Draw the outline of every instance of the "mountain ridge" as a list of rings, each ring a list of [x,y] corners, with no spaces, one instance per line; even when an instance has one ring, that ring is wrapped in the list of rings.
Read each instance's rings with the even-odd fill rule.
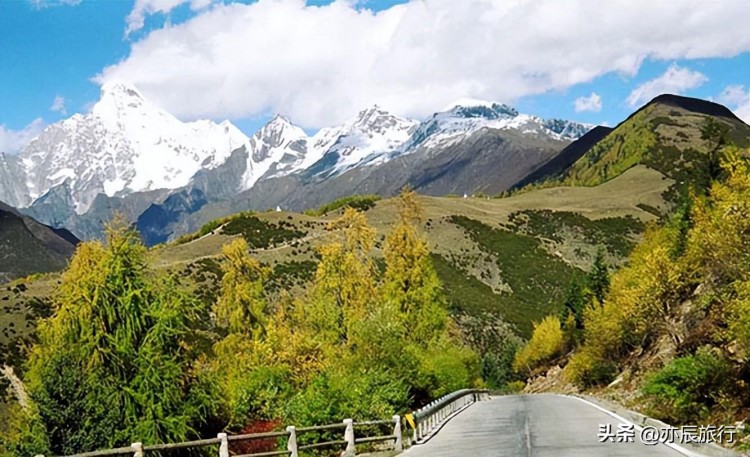
[[[89,114],[78,114],[48,127],[17,156],[0,156],[0,195],[25,212],[51,225],[68,227],[82,238],[100,237],[102,224],[118,208],[125,208],[127,218],[134,221],[151,205],[161,205],[170,195],[182,193],[181,199],[203,205],[244,195],[252,200],[251,206],[258,208],[270,201],[272,207],[289,204],[285,199],[255,191],[259,183],[289,176],[312,188],[347,175],[347,179],[371,175],[373,170],[355,171],[371,167],[392,169],[391,161],[417,153],[423,160],[403,160],[398,163],[415,168],[412,174],[421,175],[421,163],[456,149],[461,142],[479,133],[492,136],[497,130],[538,144],[537,137],[559,149],[587,131],[592,126],[556,119],[545,119],[520,113],[512,107],[492,102],[463,101],[422,121],[400,117],[374,104],[337,126],[323,128],[311,136],[282,115],[277,115],[249,138],[230,122],[198,121],[183,123],[146,100],[138,89],[122,82],[102,85],[102,95]],[[488,173],[480,172],[474,177],[463,173],[473,190],[491,185]],[[533,156],[515,158],[523,162],[548,159]],[[433,185],[436,193],[456,186]],[[196,185],[204,197],[194,201]],[[494,164],[494,172],[502,174],[502,167]],[[318,205],[321,200],[317,199],[306,206]],[[433,176],[418,181],[435,181]],[[232,162],[233,171],[223,165]],[[196,206],[188,205],[185,210],[195,210]]]
[[[41,273],[57,271],[63,268],[72,255],[79,240],[67,230],[50,227],[22,214],[14,208],[0,201],[0,283],[35,273]]]

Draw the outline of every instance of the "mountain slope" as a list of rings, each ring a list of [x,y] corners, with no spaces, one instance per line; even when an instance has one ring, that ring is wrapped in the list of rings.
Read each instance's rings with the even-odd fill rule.
[[[604,126],[596,126],[577,140],[567,146],[557,155],[513,186],[513,188],[521,188],[526,185],[535,182],[543,180],[550,177],[557,176],[563,173],[595,145],[615,129]]]
[[[152,234],[151,242],[162,242],[198,228],[209,220],[244,210],[262,210],[279,206],[287,210],[301,211],[351,194],[376,194],[391,197],[407,184],[423,194],[433,195],[486,193],[496,194],[506,190],[556,156],[570,141],[586,132],[589,126],[555,119],[547,120],[519,113],[513,108],[495,103],[472,101],[476,106],[455,105],[419,123],[395,116],[377,107],[362,111],[358,116],[337,129],[324,129],[314,136],[298,143],[301,149],[307,148],[306,161],[325,150],[320,159],[298,173],[268,173],[247,190],[227,199],[216,199],[206,194],[211,203],[193,213],[182,206],[152,210],[164,215],[165,224],[160,227],[157,218],[140,217],[138,223],[143,230]],[[190,187],[179,192],[183,200],[190,199]],[[207,176],[215,174],[214,169],[206,172]],[[154,207],[165,206],[160,202],[155,202]]]
[[[218,124],[208,121],[184,123],[150,103],[133,86],[115,83],[102,86],[101,97],[88,114],[78,114],[46,128],[42,133],[20,152],[18,159],[25,179],[20,190],[16,189],[10,203],[18,207],[25,207],[62,184],[69,188],[71,206],[77,214],[85,214],[99,193],[112,197],[160,189],[174,189],[186,186],[197,171],[212,168],[224,162],[231,152],[249,139],[228,121]]]
[[[149,102],[135,87],[122,83],[102,85],[101,98],[86,115],[77,114],[47,128],[16,156],[0,156],[0,196],[29,215],[51,225],[67,227],[84,239],[100,237],[105,223],[116,210],[138,224],[152,244],[181,234],[195,225],[185,221],[208,205],[211,217],[229,214],[232,210],[255,209],[280,206],[302,210],[351,193],[378,193],[389,197],[406,183],[431,195],[503,191],[554,157],[568,142],[581,136],[591,127],[558,119],[544,119],[516,112],[512,107],[491,102],[462,100],[421,122],[397,116],[375,105],[337,126],[323,128],[312,136],[279,114],[249,138],[228,122],[200,121],[185,123]],[[198,225],[206,218],[196,217]]]
[[[0,202],[0,283],[35,273],[56,271],[64,268],[68,260],[75,250],[78,239],[69,232],[63,229],[53,229],[21,214],[12,207]]]
[[[662,95],[655,98],[624,121],[602,139],[588,149],[582,157],[564,173],[564,177],[567,183],[575,185],[595,185],[617,176],[636,164],[646,165],[685,185],[689,183],[699,183],[705,186],[708,179],[706,175],[710,158],[708,153],[715,147],[715,143],[702,138],[701,131],[708,118],[727,129],[727,139],[742,147],[750,145],[750,127],[721,105],[709,101],[673,95]]]

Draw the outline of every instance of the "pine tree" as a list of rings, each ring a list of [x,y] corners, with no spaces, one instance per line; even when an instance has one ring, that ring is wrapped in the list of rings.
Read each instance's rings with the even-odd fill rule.
[[[56,313],[38,326],[39,342],[32,349],[25,378],[32,405],[27,422],[28,429],[45,434],[49,448],[33,450],[38,453],[68,454],[100,448],[122,446],[137,440],[152,443],[183,440],[196,435],[195,426],[213,410],[207,395],[200,394],[205,388],[193,375],[189,339],[198,308],[197,302],[178,289],[174,280],[151,273],[146,260],[146,250],[136,233],[118,224],[108,228],[106,245],[92,241],[80,245],[55,296]]]
[[[561,316],[561,322],[566,322],[567,318],[572,315],[577,329],[581,329],[583,326],[583,315],[585,307],[589,303],[589,298],[586,290],[578,278],[574,278],[571,282],[568,287],[563,305],[563,312]]]
[[[603,250],[599,249],[595,257],[592,268],[587,276],[587,284],[593,296],[600,304],[603,303],[605,297],[609,289],[610,283],[609,270],[605,259]]]

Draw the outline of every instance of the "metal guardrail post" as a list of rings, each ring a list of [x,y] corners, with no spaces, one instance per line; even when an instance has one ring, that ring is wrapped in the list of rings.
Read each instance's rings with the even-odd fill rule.
[[[393,433],[395,437],[395,441],[394,448],[397,451],[401,451],[403,450],[401,421],[401,417],[398,415],[394,415],[392,418],[394,422],[394,429]]]
[[[227,434],[225,433],[218,433],[217,438],[221,440],[219,451],[219,457],[229,457],[229,448]]]
[[[344,440],[347,442],[343,457],[355,457],[356,455],[355,439],[354,435],[353,420],[351,419],[344,419],[344,424],[346,424],[344,436]]]
[[[143,445],[139,442],[138,442],[130,444],[132,449],[133,449],[134,453],[134,457],[144,457]]]
[[[289,426],[285,429],[289,434],[288,442],[287,445],[287,449],[290,453],[290,457],[299,457],[298,450],[296,435],[296,430],[295,426]]]

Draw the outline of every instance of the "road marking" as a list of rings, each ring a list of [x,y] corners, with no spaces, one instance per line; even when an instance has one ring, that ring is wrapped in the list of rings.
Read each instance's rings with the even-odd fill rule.
[[[531,443],[530,432],[529,421],[528,412],[525,419],[525,435],[526,439],[527,453],[528,457],[531,457],[532,453]]]
[[[574,398],[587,404],[611,416],[621,422],[627,425],[632,425],[639,433],[644,428],[627,419],[594,403],[579,397],[565,395],[561,395],[570,398]],[[696,453],[673,443],[663,442],[663,444],[684,455],[690,457],[706,457],[705,455]]]

